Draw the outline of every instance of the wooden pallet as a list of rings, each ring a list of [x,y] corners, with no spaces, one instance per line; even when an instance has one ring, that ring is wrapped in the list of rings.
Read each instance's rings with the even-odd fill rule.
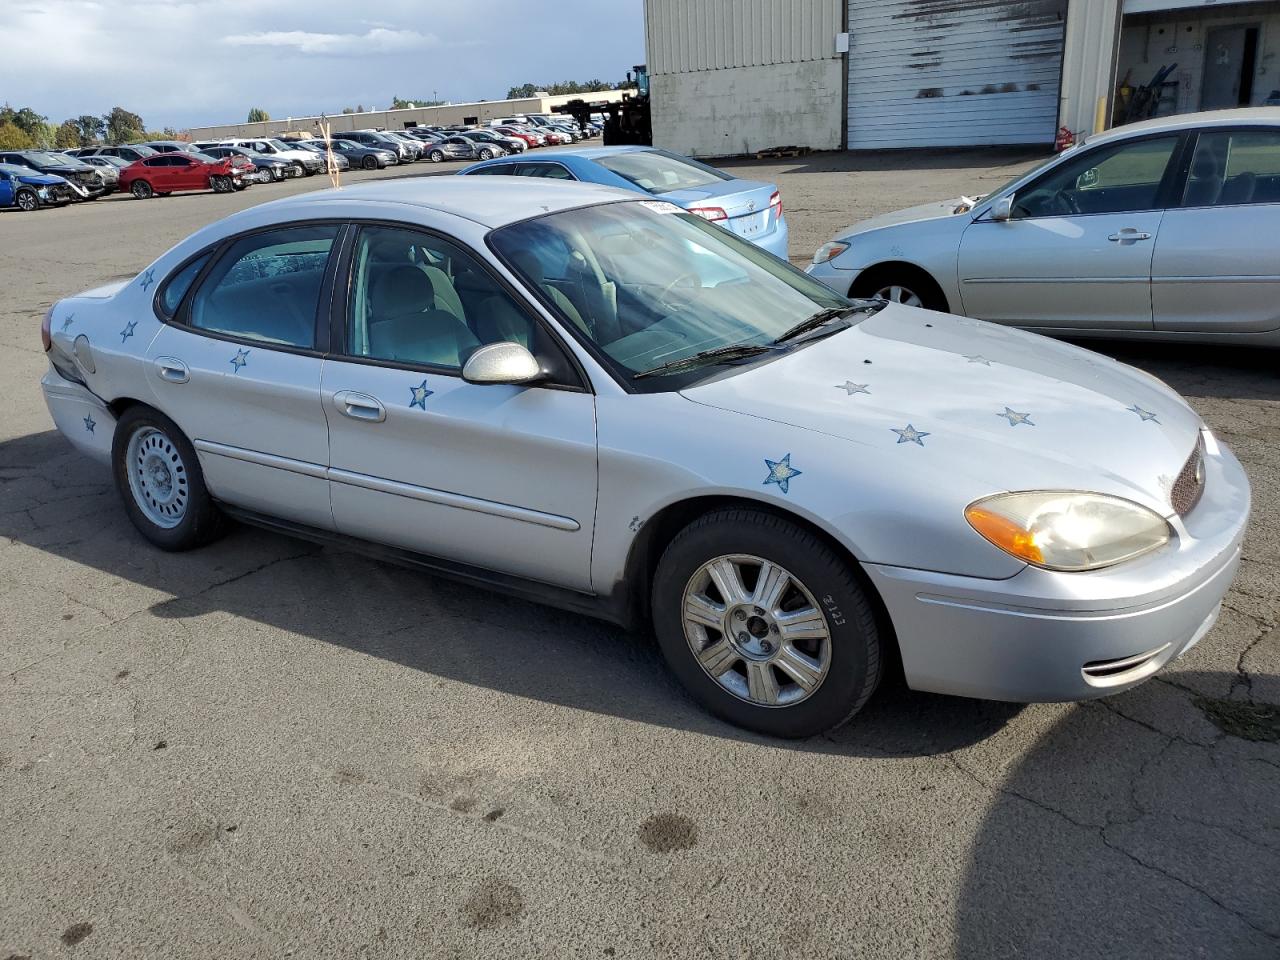
[[[756,159],[769,159],[793,157],[798,157],[806,155],[810,152],[810,147],[790,146],[779,146],[758,151],[754,154]]]

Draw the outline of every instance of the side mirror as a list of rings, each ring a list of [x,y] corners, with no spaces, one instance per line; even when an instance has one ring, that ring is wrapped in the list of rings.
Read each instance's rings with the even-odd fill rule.
[[[1002,222],[1007,221],[1011,218],[1014,199],[1014,195],[1008,194],[996,200],[991,207],[989,211],[990,219],[997,222]]]
[[[462,377],[467,382],[475,384],[524,384],[534,382],[542,377],[542,370],[536,359],[529,350],[520,344],[512,342],[499,342],[482,346],[474,351],[463,366]]]

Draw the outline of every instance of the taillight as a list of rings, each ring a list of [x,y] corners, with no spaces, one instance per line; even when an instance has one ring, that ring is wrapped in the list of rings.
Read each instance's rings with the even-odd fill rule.
[[[52,348],[51,327],[55,305],[48,309],[44,316],[41,327],[41,338],[43,349],[46,353]]]
[[[769,207],[775,210],[775,219],[781,219],[783,212],[783,207],[780,192],[775,191],[770,198],[769,203]]]
[[[728,216],[724,209],[717,207],[693,207],[687,208],[687,212],[695,215],[712,222],[727,220]]]

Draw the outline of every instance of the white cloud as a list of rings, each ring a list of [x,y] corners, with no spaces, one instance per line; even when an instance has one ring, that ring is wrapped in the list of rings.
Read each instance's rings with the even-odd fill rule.
[[[288,31],[265,31],[224,37],[222,42],[237,46],[262,46],[291,48],[305,54],[342,55],[397,52],[433,46],[439,42],[437,37],[412,30],[381,27],[372,28],[363,34],[347,33],[323,33],[292,30]]]

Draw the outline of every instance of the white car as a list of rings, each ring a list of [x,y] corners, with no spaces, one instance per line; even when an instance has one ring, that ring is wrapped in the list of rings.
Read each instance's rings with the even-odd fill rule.
[[[899,211],[849,227],[818,250],[807,272],[843,294],[884,298],[1055,334],[1203,341],[1280,346],[1280,279],[1274,238],[1280,235],[1280,108],[1269,107],[1180,115],[1136,123],[1093,137],[980,199],[959,198]]]
[[[261,138],[259,139],[225,139],[219,142],[223,145],[240,147],[291,163],[298,169],[301,175],[312,176],[324,170],[324,158],[314,152],[275,138]]]
[[[142,536],[164,550],[185,550],[212,540],[231,516],[656,632],[670,667],[704,705],[732,722],[771,734],[802,737],[842,724],[864,704],[892,659],[914,689],[1014,700],[1071,700],[1106,695],[1140,683],[1207,633],[1238,565],[1251,494],[1242,467],[1177,394],[1146,374],[1072,346],[967,319],[880,303],[853,303],[729,232],[663,201],[593,185],[494,177],[451,177],[345,187],[255,206],[194,233],[129,280],[60,300],[46,316],[44,395],[57,426],[80,452],[111,465],[125,509]]]

